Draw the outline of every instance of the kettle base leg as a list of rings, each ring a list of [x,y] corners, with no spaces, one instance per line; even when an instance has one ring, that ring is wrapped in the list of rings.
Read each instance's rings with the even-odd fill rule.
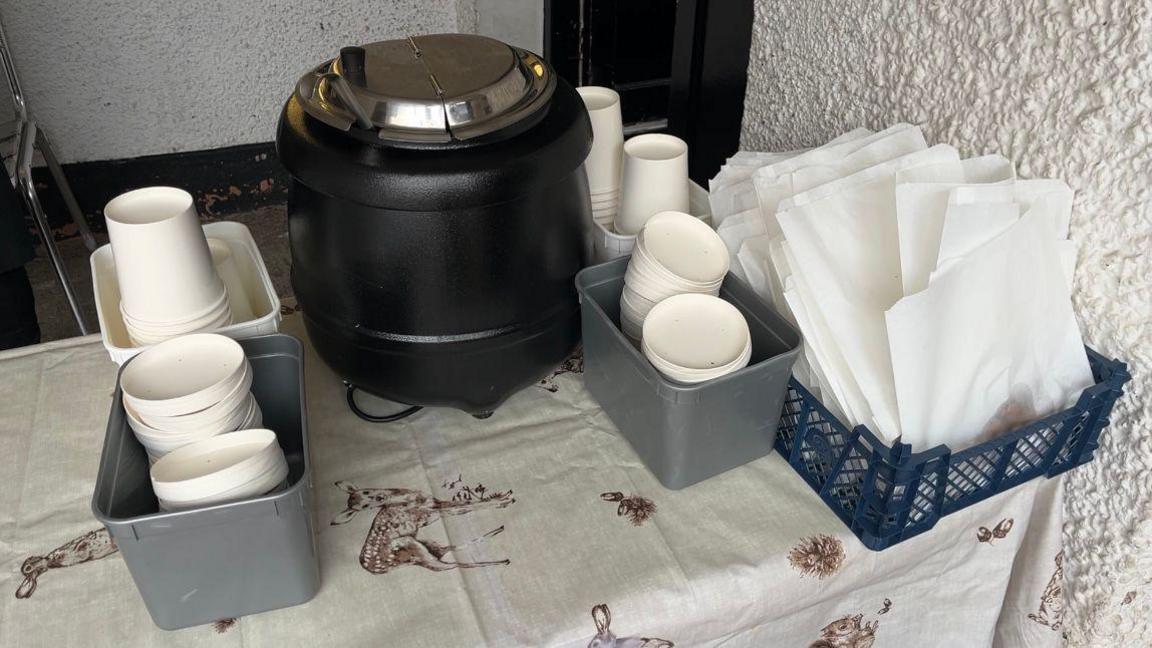
[[[473,418],[480,420],[484,420],[490,418],[494,413],[494,411],[487,411],[485,412],[481,412],[472,414]]]

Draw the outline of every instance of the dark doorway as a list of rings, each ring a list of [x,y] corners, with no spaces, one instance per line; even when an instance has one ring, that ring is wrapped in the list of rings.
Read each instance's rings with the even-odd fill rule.
[[[738,147],[753,16],[752,0],[545,0],[545,55],[560,75],[574,85],[597,85],[609,87],[620,93],[626,137],[645,132],[670,132],[689,143],[690,176],[702,185]]]

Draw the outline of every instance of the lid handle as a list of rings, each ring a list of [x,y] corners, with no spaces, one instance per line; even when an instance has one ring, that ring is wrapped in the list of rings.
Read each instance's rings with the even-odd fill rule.
[[[344,77],[351,84],[362,86],[366,86],[365,61],[365,48],[354,46],[340,48],[340,56],[341,70]]]

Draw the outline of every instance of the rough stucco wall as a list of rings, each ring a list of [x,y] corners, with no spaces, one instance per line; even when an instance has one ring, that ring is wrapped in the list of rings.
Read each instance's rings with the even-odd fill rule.
[[[475,32],[496,38],[503,41],[539,54],[543,54],[544,27],[543,0],[474,0],[476,12]]]
[[[204,149],[272,140],[279,110],[298,77],[311,66],[335,55],[341,46],[423,33],[457,31],[457,8],[471,6],[471,0],[261,0],[238,2],[187,0],[155,2],[147,0],[1,0],[0,7],[16,66],[33,115],[46,126],[64,162],[134,157],[142,155]]]
[[[877,128],[902,120],[922,125],[930,142],[950,142],[969,155],[998,152],[1015,159],[1022,177],[1060,177],[1077,189],[1077,200],[1071,235],[1080,248],[1074,299],[1086,342],[1103,352],[1127,360],[1135,377],[1113,415],[1094,462],[1073,472],[1067,481],[1065,587],[1068,636],[1073,645],[1147,645],[1152,633],[1152,391],[1152,256],[1152,4],[1152,0],[901,2],[894,0],[757,0],[742,146],[751,150],[784,150],[818,143],[858,125]]]

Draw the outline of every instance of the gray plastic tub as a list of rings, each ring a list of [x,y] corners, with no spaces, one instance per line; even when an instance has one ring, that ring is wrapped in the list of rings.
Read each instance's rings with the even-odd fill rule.
[[[667,488],[678,490],[769,454],[773,449],[777,426],[792,366],[800,350],[800,334],[742,281],[730,273],[721,287],[720,297],[735,305],[747,320],[752,336],[752,359],[746,368],[706,383],[686,385],[661,376],[619,328],[619,302],[630,257],[625,257],[582,270],[575,279],[581,302],[586,387],[654,475]]]
[[[169,630],[301,604],[311,599],[319,589],[319,570],[311,512],[313,488],[309,460],[303,385],[303,351],[299,341],[287,335],[270,335],[240,340],[254,371],[252,390],[262,410],[265,427],[276,432],[289,464],[288,489],[241,502],[161,514],[151,487],[147,455],[128,426],[118,386],[109,419],[92,505],[93,514],[106,526],[117,545],[155,624]]]

